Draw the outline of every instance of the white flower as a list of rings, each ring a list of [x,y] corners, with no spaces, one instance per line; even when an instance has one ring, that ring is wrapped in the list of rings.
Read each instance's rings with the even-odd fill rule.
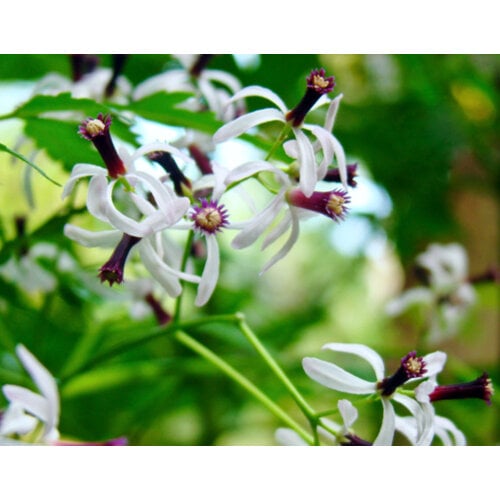
[[[231,95],[235,93],[241,89],[241,83],[232,75],[224,71],[203,68],[198,74],[193,75],[191,69],[196,62],[194,57],[178,57],[185,67],[177,69],[172,69],[147,79],[136,87],[133,94],[133,99],[138,100],[154,93],[162,91],[171,92],[185,91],[194,93],[196,98],[188,101],[185,106],[194,111],[204,110],[201,100],[205,100],[207,108],[214,112],[218,119],[225,121],[232,119],[238,112],[238,107],[228,106]]]
[[[43,433],[38,439],[44,443],[50,443],[57,440],[59,436],[58,428],[60,408],[59,395],[56,381],[47,369],[22,345],[17,345],[16,352],[18,357],[41,393],[39,394],[20,386],[7,384],[3,386],[2,390],[10,405],[0,419],[0,436],[18,435],[25,436],[34,430],[40,421],[43,425]]]
[[[432,412],[429,404],[421,404],[407,396],[396,392],[397,386],[404,382],[398,381],[394,387],[391,386],[391,377],[386,377],[384,363],[382,359],[376,352],[364,345],[356,344],[329,343],[322,347],[335,352],[351,353],[364,359],[371,365],[376,377],[376,381],[368,381],[360,378],[350,373],[333,363],[314,358],[304,358],[303,367],[308,376],[317,382],[331,389],[352,394],[378,394],[383,407],[383,419],[380,431],[374,441],[374,445],[388,445],[392,443],[395,430],[395,412],[392,405],[392,401],[402,405],[415,417],[418,441],[427,442],[429,433],[432,428]],[[418,359],[413,352],[402,359],[401,369],[409,370],[406,381],[421,377],[424,373],[426,377],[434,375],[442,370],[447,356],[439,351]]]
[[[428,249],[417,257],[416,263],[419,274],[425,282],[425,286],[419,286],[407,290],[387,304],[386,309],[387,314],[393,316],[401,314],[414,305],[423,305],[429,312],[429,341],[434,342],[441,341],[456,333],[461,323],[476,300],[476,295],[473,287],[468,281],[468,261],[466,251],[461,245],[455,243],[446,245],[430,244]]]
[[[320,419],[321,423],[318,427],[318,433],[320,437],[330,445],[338,444],[338,436],[344,436],[350,432],[350,429],[358,416],[358,412],[351,402],[343,399],[338,401],[337,405],[342,419],[342,425],[325,418]],[[308,446],[308,443],[294,430],[287,428],[278,428],[275,433],[275,438],[278,444],[284,446]]]
[[[148,173],[136,170],[133,163],[143,156],[156,151],[165,151],[189,159],[181,152],[164,143],[156,142],[139,148],[131,157],[123,150],[121,156],[127,169],[127,173],[109,181],[107,169],[98,166],[87,164],[77,164],[73,169],[71,175],[63,189],[62,198],[68,197],[78,180],[87,177],[92,177],[88,186],[87,207],[90,213],[98,219],[109,224],[120,231],[135,237],[144,237],[155,233],[173,225],[186,213],[190,205],[188,198],[177,196],[169,185]],[[127,215],[116,207],[113,197],[117,185],[121,189],[120,194],[128,203],[128,209],[140,214],[136,219]],[[129,190],[123,188],[124,181],[134,188]],[[150,194],[154,198],[155,206],[147,199]]]
[[[10,258],[6,263],[0,266],[0,275],[8,281],[15,283],[28,292],[49,292],[54,290],[57,285],[57,277],[46,269],[40,264],[41,260],[47,259],[53,262],[56,270],[66,272],[76,270],[76,263],[70,255],[53,244],[44,242],[38,242],[28,249],[27,253],[20,256],[19,258],[15,257]]]
[[[300,174],[300,187],[306,196],[312,194],[317,183],[325,174],[328,166],[332,161],[335,154],[343,185],[347,190],[347,170],[345,156],[342,146],[331,132],[331,128],[341,96],[331,102],[327,116],[327,126],[331,124],[330,131],[320,126],[303,124],[291,127],[296,141],[284,143],[285,152],[298,161]],[[279,109],[271,108],[261,109],[236,118],[235,120],[224,125],[215,133],[213,139],[216,144],[241,135],[254,127],[268,122],[277,121],[288,124],[287,116],[289,112],[285,104],[278,95],[268,89],[258,86],[250,86],[236,93],[228,102],[233,102],[239,99],[255,96],[261,97],[271,101]],[[324,154],[322,160],[318,165],[315,154],[318,149]],[[314,145],[303,130],[310,132],[315,139]]]
[[[432,437],[436,435],[445,446],[465,446],[467,443],[465,435],[461,432],[451,420],[441,416],[435,415],[433,419],[433,424]],[[400,417],[396,416],[396,429],[404,435],[412,445],[418,444],[417,440],[416,425],[415,419],[412,417]]]
[[[153,279],[160,284],[165,291],[172,297],[177,297],[182,291],[179,279],[199,284],[200,280],[198,276],[178,270],[180,263],[180,253],[174,242],[170,240],[164,231],[141,239],[131,250],[138,253],[142,263]],[[64,228],[64,235],[83,246],[88,247],[113,248],[124,234],[117,230],[112,230],[93,232],[67,223]]]
[[[294,190],[294,185],[288,176],[270,163],[265,161],[256,161],[246,163],[230,171],[224,181],[226,186],[240,182],[245,179],[262,172],[268,172],[273,173],[280,189],[265,208],[250,219],[240,224],[241,230],[231,243],[234,248],[239,249],[248,247],[272,227],[261,245],[263,250],[276,241],[290,229],[290,234],[287,240],[281,248],[265,265],[262,272],[266,271],[282,258],[286,256],[298,239],[300,227],[300,220],[311,216],[316,211],[335,220],[342,219],[346,209],[345,205],[349,200],[345,193],[338,191],[324,193],[314,192],[308,199],[298,190]],[[340,212],[336,213],[328,210],[328,200],[331,195],[338,201],[342,197],[343,203],[338,205]]]

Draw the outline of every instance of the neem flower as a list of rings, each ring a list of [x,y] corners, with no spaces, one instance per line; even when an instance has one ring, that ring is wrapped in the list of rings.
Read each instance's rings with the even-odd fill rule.
[[[262,272],[264,272],[281,259],[289,252],[298,239],[300,226],[300,219],[308,216],[313,212],[320,213],[338,222],[344,218],[350,198],[343,190],[335,190],[328,192],[312,192],[308,198],[300,188],[295,187],[289,177],[269,162],[261,161],[257,161],[244,164],[230,171],[225,178],[225,184],[229,185],[263,172],[272,172],[279,186],[279,190],[265,208],[248,221],[241,224],[241,230],[232,242],[232,246],[238,249],[247,247],[252,244],[278,220],[278,224],[268,233],[262,245],[263,250],[273,243],[290,229],[290,236],[283,246],[268,262],[264,267]]]
[[[219,250],[216,234],[224,228],[228,226],[228,213],[223,205],[214,200],[209,201],[203,198],[200,205],[192,207],[192,211],[190,217],[194,224],[194,229],[205,237],[207,248],[207,258],[201,278],[195,303],[198,307],[204,305],[208,300],[212,294],[218,281],[220,261]]]
[[[334,153],[337,159],[344,185],[347,189],[347,179],[345,157],[342,147],[330,131],[320,126],[303,124],[304,119],[307,113],[320,99],[333,89],[333,77],[324,77],[324,70],[315,70],[308,76],[306,93],[300,103],[290,111],[280,97],[271,90],[258,86],[251,86],[243,89],[235,94],[228,102],[232,102],[252,96],[262,97],[272,102],[279,109],[269,108],[254,111],[239,117],[221,127],[214,135],[214,142],[219,143],[241,135],[255,126],[274,121],[278,121],[290,127],[295,137],[295,142],[284,150],[298,160],[300,176],[300,187],[306,196],[310,196],[314,190],[317,181],[326,174],[327,166],[332,162]],[[315,156],[315,148],[318,143],[323,155],[323,159],[318,166]],[[338,100],[334,100],[330,106],[329,117],[334,116],[338,105]],[[318,142],[313,144],[303,130],[310,132]],[[333,125],[333,120],[328,117],[328,125]]]
[[[37,387],[40,393],[36,393],[26,388],[20,386],[7,384],[2,387],[4,395],[9,402],[9,407],[2,416],[0,423],[0,436],[18,435],[23,436],[35,431],[40,422],[43,426],[42,435],[33,437],[39,442],[48,443],[56,441],[59,437],[58,429],[60,409],[59,393],[55,379],[50,373],[35,357],[27,348],[20,344],[16,348],[16,354]]]
[[[322,347],[335,352],[351,353],[364,359],[373,367],[377,381],[370,381],[362,379],[346,371],[336,364],[319,359],[307,357],[303,359],[303,367],[307,375],[317,382],[331,389],[352,394],[378,394],[383,407],[383,419],[380,431],[373,444],[384,445],[391,444],[395,430],[395,412],[391,403],[394,401],[408,409],[415,418],[418,440],[427,443],[429,435],[432,435],[433,424],[432,419],[434,415],[429,405],[421,404],[408,396],[398,393],[396,389],[411,380],[418,379],[424,375],[430,377],[441,371],[446,360],[446,354],[438,351],[420,358],[413,351],[403,358],[399,368],[394,375],[386,378],[384,363],[381,357],[369,347],[359,344],[328,343]]]

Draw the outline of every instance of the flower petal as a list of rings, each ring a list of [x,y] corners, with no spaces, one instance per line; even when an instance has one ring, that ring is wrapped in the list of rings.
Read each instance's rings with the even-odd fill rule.
[[[421,405],[411,398],[407,396],[397,393],[395,393],[392,399],[400,404],[410,411],[410,412],[415,419],[416,428],[417,432],[415,445],[430,445],[433,437],[433,411],[430,407],[430,405]]]
[[[293,210],[290,210],[290,219],[292,230],[288,239],[284,246],[265,264],[262,270],[259,274],[262,274],[272,267],[274,264],[286,256],[298,239],[300,227],[298,217],[294,214]],[[288,213],[285,217],[285,221],[289,220],[288,219]],[[266,241],[265,244],[269,243],[269,241]],[[283,229],[287,229],[286,225]]]
[[[385,312],[390,316],[397,316],[414,304],[419,304],[430,305],[434,299],[434,293],[425,287],[416,287],[402,293],[399,297],[391,300],[386,306]]]
[[[324,127],[327,131],[332,132],[335,121],[336,116],[339,108],[340,102],[343,97],[343,94],[340,94],[336,97],[330,102],[329,107],[326,114]]]
[[[237,236],[232,240],[231,244],[234,248],[239,249],[244,248],[254,243],[263,233],[278,215],[284,204],[284,198],[285,190],[282,190],[262,211],[249,221]]]
[[[453,436],[455,445],[458,446],[465,446],[467,443],[465,435],[458,429],[452,421],[444,417],[436,416],[435,419],[435,433],[441,440],[445,445],[451,445],[453,444],[449,437],[449,433]]]
[[[207,258],[201,278],[201,281],[198,287],[198,293],[194,304],[199,307],[204,306],[211,296],[217,284],[219,273],[219,250],[216,237],[213,233],[212,235],[206,235],[207,253]]]
[[[244,88],[235,93],[229,101],[231,103],[237,100],[243,99],[249,97],[261,97],[270,101],[278,107],[282,114],[286,114],[288,110],[285,104],[281,98],[274,92],[264,87],[256,85],[252,85]]]
[[[118,230],[96,231],[98,232],[91,231],[69,224],[65,224],[64,229],[64,235],[74,241],[83,246],[92,248],[96,247],[109,248],[113,248],[117,245],[121,238],[123,233]]]
[[[240,136],[255,126],[272,121],[279,121],[284,123],[286,121],[283,114],[274,108],[267,108],[265,109],[259,110],[243,115],[224,125],[214,133],[213,139],[215,143],[220,143],[232,138]]]
[[[447,357],[446,353],[439,351],[434,352],[423,357],[426,369],[425,377],[434,377],[443,370],[443,368],[446,362]]]
[[[38,422],[38,420],[34,417],[25,413],[25,410],[23,405],[13,401],[3,413],[0,420],[0,436],[5,436],[15,434],[24,435],[34,430]]]
[[[23,365],[44,397],[46,406],[46,413],[43,419],[46,423],[46,427],[45,434],[53,431],[58,426],[60,409],[59,394],[58,388],[55,380],[51,373],[42,365],[29,350],[20,343],[16,348],[16,352]]]
[[[41,395],[23,387],[7,384],[2,387],[2,390],[7,400],[12,403],[17,404],[23,407],[25,411],[33,415],[38,419],[46,423],[53,420],[53,415],[49,405],[49,401]]]
[[[385,370],[383,361],[379,354],[367,346],[361,344],[331,343],[323,345],[322,349],[326,349],[338,352],[342,352],[354,354],[366,360],[372,367],[375,373],[377,381],[381,381],[384,377]]]
[[[103,176],[94,176],[89,183],[87,199],[87,209],[91,215],[104,222],[109,222],[107,215],[107,194],[108,185],[107,178]]]
[[[47,398],[53,407],[58,409],[59,403],[59,394],[56,382],[52,375],[35,357],[24,345],[20,344],[16,346],[16,353],[26,370],[30,375],[43,396]]]
[[[393,440],[395,431],[395,413],[392,405],[390,401],[386,398],[382,398],[381,400],[383,407],[383,419],[381,427],[379,433],[375,439],[372,445],[379,446],[388,446],[392,445]]]
[[[302,362],[303,368],[308,376],[317,382],[331,389],[352,394],[373,394],[376,390],[376,383],[366,381],[348,372],[334,364],[320,359],[305,357]]]
[[[343,399],[338,401],[337,405],[343,420],[345,430],[347,431],[354,423],[358,417],[358,412],[356,408],[352,404],[349,400]]]
[[[108,173],[105,168],[89,164],[76,164],[73,168],[72,172],[69,179],[64,186],[63,191],[61,197],[63,199],[69,195],[77,181],[83,177],[92,176],[102,176],[106,178]]]
[[[334,139],[330,133],[321,127],[317,126],[308,126],[307,129],[316,137],[319,142],[323,156],[322,160],[318,167],[317,178],[322,179],[325,177],[328,167],[332,162],[335,151],[334,147],[337,145],[334,141]]]
[[[282,446],[308,446],[307,442],[304,441],[296,432],[291,429],[285,428],[278,428],[275,433],[275,438],[278,444]]]
[[[300,176],[299,185],[305,196],[309,197],[313,193],[318,179],[317,176],[316,162],[313,148],[311,143],[305,134],[300,129],[294,128],[293,130],[297,141]]]

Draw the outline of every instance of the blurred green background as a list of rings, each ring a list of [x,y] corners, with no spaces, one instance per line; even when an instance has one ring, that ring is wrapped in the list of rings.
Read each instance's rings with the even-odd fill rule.
[[[498,388],[500,355],[498,285],[486,283],[475,286],[479,298],[457,335],[435,346],[419,340],[423,321],[410,315],[394,321],[383,313],[388,300],[416,282],[412,269],[414,258],[430,243],[460,242],[468,251],[471,277],[498,265],[498,196],[500,184],[500,132],[499,119],[500,57],[495,55],[349,55],[269,54],[237,56],[222,53],[212,60],[209,67],[231,71],[245,85],[258,84],[276,91],[291,108],[302,96],[305,78],[313,68],[323,67],[336,78],[335,92],[344,94],[334,131],[346,151],[348,162],[359,164],[358,186],[353,192],[353,207],[345,222],[339,225],[315,218],[302,225],[299,241],[287,258],[260,277],[258,273],[267,256],[256,247],[238,252],[231,250],[229,237],[223,239],[221,281],[211,301],[201,312],[192,307],[192,289],[184,302],[184,317],[243,311],[251,326],[315,408],[333,408],[339,395],[312,382],[302,372],[301,357],[319,354],[325,342],[361,342],[381,353],[389,369],[418,344],[420,354],[438,349],[448,353],[448,361],[439,380],[444,383],[472,380],[487,370]],[[19,284],[0,277],[0,383],[29,383],[13,353],[13,346],[21,341],[61,380],[62,410],[60,429],[64,436],[93,441],[124,435],[135,445],[273,445],[277,420],[233,382],[168,337],[146,343],[67,378],[101,353],[131,340],[149,335],[155,328],[154,318],[131,319],[129,303],[114,288],[104,297],[88,285],[90,279],[97,288],[96,270],[102,262],[103,252],[82,250],[64,238],[61,231],[66,220],[77,221],[78,214],[68,213],[60,198],[61,189],[32,171],[33,195],[31,206],[24,195],[25,167],[6,154],[0,155],[0,265],[20,246],[15,239],[14,216],[27,217],[27,243],[54,242],[80,261],[87,278],[54,269],[52,261],[44,264],[59,277],[56,289],[49,293],[26,293]],[[0,142],[13,150],[23,129],[43,149],[34,162],[62,185],[74,163],[93,159],[90,148],[85,149],[76,133],[37,127],[37,119],[0,121]],[[290,397],[234,327],[213,324],[190,332],[243,372],[275,401],[301,418]],[[0,114],[5,115],[29,96],[33,83],[50,71],[70,77],[69,55],[0,55]],[[480,400],[439,403],[438,414],[451,418],[474,446],[499,444],[499,400],[496,394],[490,407]],[[134,85],[172,65],[172,56],[132,54],[127,59],[124,74]],[[380,419],[379,408],[364,407],[355,428],[367,439],[375,437]],[[34,144],[24,144],[18,151],[28,157]],[[262,102],[248,100],[249,109],[257,109]],[[99,55],[104,66],[111,64],[109,55]],[[353,368],[363,374],[364,366],[353,362]]]

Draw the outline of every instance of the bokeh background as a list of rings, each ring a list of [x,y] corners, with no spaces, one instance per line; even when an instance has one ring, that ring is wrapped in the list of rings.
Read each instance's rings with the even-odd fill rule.
[[[415,311],[394,320],[384,313],[389,300],[416,283],[413,265],[415,257],[431,243],[460,242],[468,251],[470,276],[476,276],[498,266],[500,132],[499,119],[500,57],[496,55],[346,55],[278,54],[240,55],[218,54],[209,67],[233,72],[244,85],[258,84],[276,91],[291,108],[301,97],[309,70],[322,66],[337,79],[335,91],[344,95],[334,130],[345,149],[349,163],[358,163],[359,173],[350,214],[342,225],[315,217],[302,226],[299,241],[287,258],[260,277],[259,271],[268,256],[257,247],[235,253],[224,239],[221,279],[215,294],[203,312],[195,309],[188,291],[184,317],[242,311],[260,338],[315,408],[334,408],[339,395],[310,381],[301,370],[301,358],[318,354],[325,342],[360,342],[378,351],[393,369],[401,357],[417,346],[421,354],[438,349],[449,355],[440,383],[472,380],[487,370],[498,388],[500,355],[498,285],[487,281],[476,286],[478,300],[455,336],[431,346],[422,339],[423,318]],[[52,261],[41,263],[57,276],[57,286],[48,293],[26,291],[22,284],[0,275],[0,383],[30,383],[13,354],[14,344],[22,342],[60,379],[62,400],[61,433],[80,440],[95,441],[125,435],[133,445],[272,445],[278,421],[232,381],[168,337],[149,342],[78,372],[102,352],[155,331],[154,317],[130,318],[130,303],[114,289],[102,293],[96,274],[104,253],[79,249],[61,235],[63,224],[86,216],[68,212],[61,200],[61,189],[5,154],[0,154],[0,266],[19,249],[14,221],[18,215],[27,218],[27,244],[54,243],[77,259],[85,276],[55,269]],[[0,143],[27,156],[40,149],[33,161],[62,185],[75,162],[100,160],[74,132],[74,126],[68,128],[41,118],[0,120]],[[196,337],[237,367],[279,404],[301,418],[292,400],[236,329],[213,324],[196,330]],[[4,116],[29,97],[35,82],[51,71],[70,77],[69,55],[22,55],[0,55],[0,115]],[[474,445],[497,445],[500,441],[498,394],[489,406],[479,400],[439,402],[439,414],[450,417]],[[174,64],[171,56],[134,54],[128,56],[123,74],[135,85]],[[380,419],[379,407],[364,407],[355,429],[367,439],[375,437]],[[245,156],[245,144],[220,154],[232,163]],[[351,368],[369,377],[366,366],[353,361]],[[103,65],[111,65],[110,55],[98,55]],[[26,134],[31,140],[19,145],[19,135]],[[249,99],[249,109],[262,105]]]

